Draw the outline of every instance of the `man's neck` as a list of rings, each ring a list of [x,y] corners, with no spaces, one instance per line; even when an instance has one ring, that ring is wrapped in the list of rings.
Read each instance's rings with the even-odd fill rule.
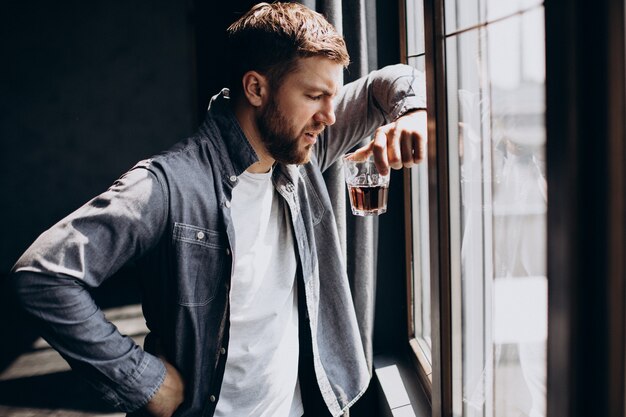
[[[251,173],[264,173],[269,171],[275,162],[275,161],[268,153],[261,139],[261,136],[257,126],[254,109],[244,104],[239,103],[234,106],[234,114],[245,136],[260,160],[258,161],[246,169]]]

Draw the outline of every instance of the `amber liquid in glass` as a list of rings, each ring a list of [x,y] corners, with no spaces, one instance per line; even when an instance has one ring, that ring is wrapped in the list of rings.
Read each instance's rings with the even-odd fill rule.
[[[354,214],[361,215],[372,215],[385,213],[387,208],[388,192],[388,185],[379,185],[375,186],[348,186],[352,210]]]

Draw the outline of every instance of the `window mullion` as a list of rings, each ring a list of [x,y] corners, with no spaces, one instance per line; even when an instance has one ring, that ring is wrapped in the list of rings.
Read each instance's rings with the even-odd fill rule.
[[[433,375],[432,380],[432,417],[452,417],[452,341],[450,247],[450,212],[448,171],[449,167],[446,133],[447,128],[445,68],[444,0],[424,0],[425,49],[429,136],[428,151],[429,207],[431,296],[432,346]]]

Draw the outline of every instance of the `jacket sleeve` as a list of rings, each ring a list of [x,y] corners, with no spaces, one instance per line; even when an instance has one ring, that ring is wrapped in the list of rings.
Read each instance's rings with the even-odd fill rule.
[[[105,317],[90,295],[89,288],[98,286],[129,260],[139,256],[154,246],[164,231],[167,215],[167,196],[154,173],[141,167],[136,167],[116,181],[107,191],[96,197],[42,234],[18,260],[9,277],[10,285],[19,304],[40,324],[43,337],[67,360],[69,364],[100,392],[105,400],[122,411],[132,411],[145,405],[161,385],[165,375],[165,368],[162,362],[136,345],[131,338],[123,335]]]
[[[408,65],[399,64],[385,67],[355,81],[347,84],[341,88],[335,100],[336,123],[326,129],[320,138],[316,148],[317,156],[322,171],[326,170],[334,161],[365,138],[373,134],[377,128],[391,122],[411,110],[426,109],[425,79],[423,73]]]

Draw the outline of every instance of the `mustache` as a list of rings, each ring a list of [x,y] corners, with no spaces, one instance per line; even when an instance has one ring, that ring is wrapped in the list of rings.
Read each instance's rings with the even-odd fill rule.
[[[326,126],[324,123],[320,122],[315,122],[310,125],[306,126],[304,130],[306,132],[315,132],[316,134],[320,134],[325,130]]]

